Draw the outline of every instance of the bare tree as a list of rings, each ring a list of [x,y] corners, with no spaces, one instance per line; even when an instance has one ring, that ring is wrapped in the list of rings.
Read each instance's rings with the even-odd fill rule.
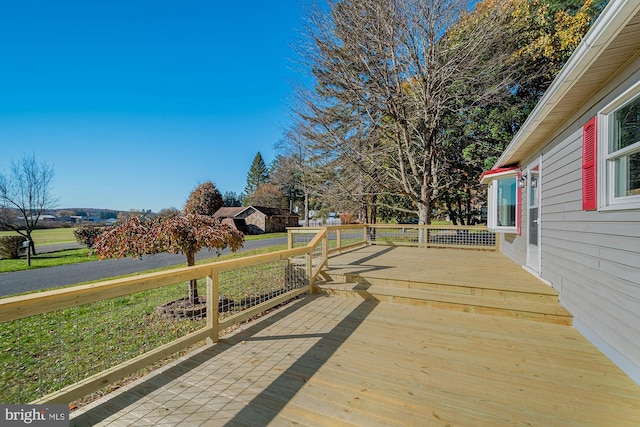
[[[30,241],[30,248],[32,256],[36,254],[35,247],[31,235],[46,208],[53,208],[57,201],[52,192],[52,186],[54,174],[53,167],[44,162],[38,163],[34,153],[30,156],[25,155],[18,163],[12,162],[10,172],[6,175],[0,173],[0,225],[10,228]]]
[[[417,207],[420,224],[430,223],[433,204],[444,184],[440,178],[446,169],[444,116],[457,109],[456,101],[461,92],[465,93],[467,102],[477,102],[488,97],[494,97],[507,86],[499,83],[506,74],[500,51],[492,44],[500,38],[505,16],[498,7],[488,13],[482,25],[465,27],[463,35],[456,31],[456,23],[468,10],[472,2],[468,0],[352,0],[348,1],[329,1],[329,8],[318,8],[310,15],[308,33],[309,45],[304,46],[309,67],[314,75],[316,85],[313,92],[299,92],[304,105],[297,114],[306,124],[309,138],[324,148],[324,152],[342,160],[342,171],[359,175],[362,192],[374,206],[378,194],[393,193],[407,195]],[[343,181],[352,185],[359,180],[348,179]]]
[[[293,124],[291,128],[286,132],[283,140],[279,142],[278,149],[283,153],[278,163],[278,167],[274,174],[276,181],[282,185],[286,183],[289,187],[289,191],[295,194],[302,193],[305,226],[309,227],[309,204],[310,196],[316,193],[317,185],[322,179],[318,172],[317,159],[314,155],[313,148],[310,144],[310,140],[305,139],[305,134],[302,124],[298,122]]]

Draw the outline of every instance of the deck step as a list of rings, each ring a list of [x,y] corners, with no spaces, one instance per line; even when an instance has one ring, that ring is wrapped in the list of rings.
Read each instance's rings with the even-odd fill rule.
[[[558,304],[558,292],[551,287],[534,290],[530,288],[522,289],[515,289],[507,287],[494,287],[486,285],[475,285],[467,283],[463,284],[453,283],[436,283],[398,278],[388,278],[365,276],[355,273],[340,274],[329,271],[324,276],[325,280],[332,283],[352,283],[393,287],[401,289],[415,289],[448,292],[457,294],[470,295],[507,299],[511,299],[554,304]]]
[[[556,324],[572,325],[572,316],[557,303],[546,302],[472,294],[467,294],[438,290],[409,288],[363,283],[331,282],[321,282],[314,285],[314,292],[329,295],[360,297],[367,300],[374,300],[391,303],[403,304],[497,316],[518,318]]]

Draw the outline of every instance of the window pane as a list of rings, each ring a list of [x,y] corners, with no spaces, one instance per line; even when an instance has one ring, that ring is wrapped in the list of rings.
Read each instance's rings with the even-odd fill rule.
[[[623,107],[613,113],[613,132],[612,139],[610,143],[610,153],[612,153],[640,141],[640,95]]]
[[[497,226],[505,226],[512,227],[516,226],[516,177],[511,177],[497,180],[498,187],[497,196]]]
[[[615,160],[615,197],[625,197],[640,194],[640,151],[626,156],[621,157]]]
[[[530,207],[538,205],[538,194],[537,187],[539,183],[539,173],[537,167],[530,171],[531,176],[529,180],[529,205]]]

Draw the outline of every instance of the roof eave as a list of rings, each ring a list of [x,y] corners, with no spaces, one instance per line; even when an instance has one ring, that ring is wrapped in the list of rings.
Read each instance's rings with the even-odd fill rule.
[[[494,165],[494,169],[503,165],[522,162],[525,155],[533,150],[535,144],[529,143],[531,137],[541,126],[549,115],[561,101],[566,108],[565,97],[614,38],[640,10],[640,3],[635,0],[611,1],[585,36],[544,95],[530,114],[523,125]],[[584,103],[587,99],[573,99],[572,101],[578,109],[580,103]]]

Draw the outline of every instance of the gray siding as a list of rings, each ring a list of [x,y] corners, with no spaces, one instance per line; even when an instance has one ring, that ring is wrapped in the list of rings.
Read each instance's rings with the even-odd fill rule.
[[[524,238],[524,234],[521,236],[517,236],[514,234],[508,234],[500,233],[500,251],[508,257],[515,262],[519,264],[525,264],[526,248],[526,241],[522,238]]]
[[[640,382],[640,210],[608,211],[583,211],[581,200],[581,161],[582,125],[617,94],[624,89],[624,84],[596,104],[579,120],[570,126],[542,150],[543,159],[542,176],[542,253],[541,276],[560,292],[560,303],[573,314],[576,326],[593,342],[637,382]],[[503,243],[502,250],[511,258],[524,264],[524,248],[526,244],[526,221],[523,217],[523,234],[511,243]],[[524,203],[522,212],[527,212]]]

